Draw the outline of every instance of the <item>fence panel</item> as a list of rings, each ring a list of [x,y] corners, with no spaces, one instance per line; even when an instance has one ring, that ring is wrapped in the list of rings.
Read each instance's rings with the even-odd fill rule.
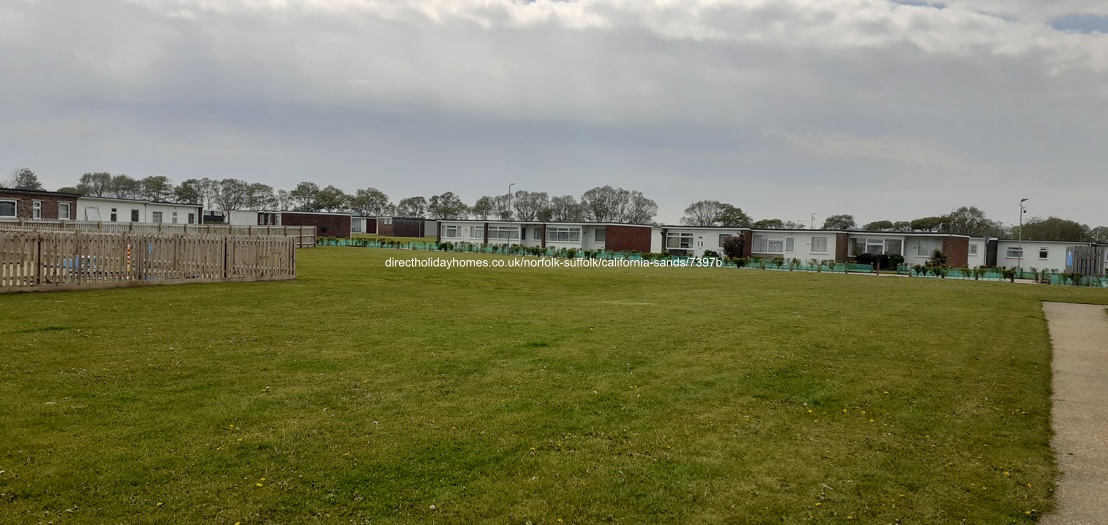
[[[273,236],[261,237],[151,233],[101,233],[70,231],[0,231],[0,293],[200,282],[277,280],[295,278],[295,261],[296,241],[293,237]]]
[[[285,236],[295,238],[296,247],[314,247],[316,243],[316,226],[240,226],[216,224],[183,224],[87,221],[4,219],[0,219],[0,230],[49,231],[76,231],[94,233],[176,234],[197,234],[234,235],[255,237],[266,236]]]

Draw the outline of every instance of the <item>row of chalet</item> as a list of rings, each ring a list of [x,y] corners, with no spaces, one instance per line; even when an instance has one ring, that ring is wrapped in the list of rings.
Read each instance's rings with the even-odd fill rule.
[[[846,262],[864,253],[901,255],[907,265],[926,264],[937,249],[946,254],[948,265],[956,267],[995,266],[1047,269],[1066,271],[1072,264],[1073,247],[1095,246],[1094,242],[1022,241],[927,232],[874,232],[868,231],[759,229],[727,227],[702,227],[678,225],[634,225],[605,223],[569,222],[440,220],[435,238],[440,242],[534,246],[586,250],[634,251],[672,254],[699,257],[710,251],[722,255],[724,242],[730,237],[743,238],[743,256],[750,257]],[[423,219],[387,218],[392,224],[422,224]],[[1108,250],[1103,250],[1106,265],[1108,263]]]
[[[1022,241],[922,232],[880,232],[824,230],[793,230],[574,222],[459,220],[430,220],[422,218],[352,216],[344,213],[273,211],[205,211],[198,205],[109,198],[54,192],[0,188],[0,220],[68,220],[181,224],[218,223],[254,225],[316,226],[317,236],[347,238],[355,234],[373,234],[390,237],[434,238],[440,242],[533,246],[585,250],[633,251],[701,256],[710,251],[722,254],[725,239],[736,236],[744,239],[744,257],[847,261],[861,254],[900,254],[909,265],[926,263],[936,249],[946,253],[950,265],[958,267],[997,266],[1065,270],[1073,247],[1093,245],[1079,242]]]
[[[202,220],[202,209],[200,205],[88,196],[78,194],[33,190],[0,188],[0,220],[60,220],[182,224],[199,224]]]

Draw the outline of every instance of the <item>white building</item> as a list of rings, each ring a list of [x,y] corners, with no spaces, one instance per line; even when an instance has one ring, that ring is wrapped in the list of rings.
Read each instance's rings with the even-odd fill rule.
[[[519,245],[527,247],[562,248],[584,250],[649,251],[651,226],[608,223],[517,221],[441,220],[438,224],[439,241],[444,242],[501,245]]]
[[[195,204],[183,204],[127,199],[119,199],[103,197],[81,196],[77,199],[77,220],[93,221],[180,224],[200,224],[202,217],[202,206]]]
[[[1020,267],[1028,271],[1032,268],[1054,272],[1065,272],[1067,267],[1067,251],[1077,246],[1091,246],[1089,242],[1060,241],[998,240],[997,245],[995,266],[1013,268]]]

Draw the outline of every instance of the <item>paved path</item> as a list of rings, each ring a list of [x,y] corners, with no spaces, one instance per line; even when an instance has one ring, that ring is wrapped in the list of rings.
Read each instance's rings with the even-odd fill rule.
[[[1062,476],[1056,489],[1058,508],[1054,514],[1044,517],[1042,523],[1050,525],[1108,524],[1108,317],[1103,306],[1044,302],[1043,307],[1050,331],[1053,349],[1053,413],[1052,422],[1055,433],[1053,444]]]

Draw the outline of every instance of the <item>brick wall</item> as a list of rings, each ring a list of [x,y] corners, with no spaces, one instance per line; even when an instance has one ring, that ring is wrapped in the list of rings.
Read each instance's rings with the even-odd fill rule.
[[[613,251],[630,251],[649,252],[651,245],[651,235],[652,229],[650,226],[638,225],[608,225],[606,229],[605,249]]]
[[[948,258],[947,265],[952,267],[963,268],[968,266],[969,239],[964,237],[949,237],[942,240],[942,249]]]
[[[849,240],[849,233],[836,233],[835,236],[836,241],[835,258],[835,262],[845,262],[848,260]]]
[[[16,218],[27,219],[33,219],[35,201],[41,202],[41,213],[39,220],[76,219],[77,205],[77,195],[43,191],[6,189],[0,188],[0,201],[15,201]],[[59,203],[69,203],[69,214],[65,217],[59,217]]]
[[[351,234],[351,216],[342,214],[321,214],[303,213],[281,212],[281,224],[289,226],[315,226],[317,237],[328,237],[349,238]]]

